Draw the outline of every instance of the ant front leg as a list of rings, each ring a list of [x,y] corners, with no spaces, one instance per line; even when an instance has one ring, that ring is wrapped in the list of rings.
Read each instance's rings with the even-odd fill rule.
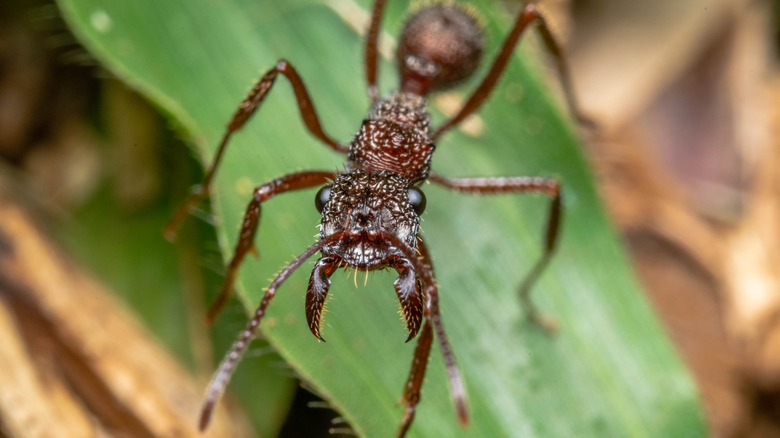
[[[234,284],[238,269],[247,253],[255,252],[254,240],[261,214],[261,204],[276,195],[289,191],[309,188],[325,184],[335,178],[336,174],[332,172],[320,171],[306,171],[287,175],[276,179],[254,189],[252,198],[246,210],[233,256],[226,270],[226,276],[219,294],[209,310],[207,316],[208,323],[212,323],[234,291]]]
[[[403,402],[405,406],[404,415],[397,434],[399,438],[405,436],[415,416],[417,406],[421,397],[421,389],[426,371],[433,339],[430,321],[426,319],[419,336],[413,358],[411,367],[403,393],[399,403]],[[420,238],[417,243],[421,262],[433,273],[433,267],[430,255],[424,241]],[[399,269],[399,279],[396,283],[396,287],[403,306],[408,325],[409,317],[398,284],[403,283],[401,279],[409,270],[404,268],[403,272]],[[415,294],[422,300],[422,282],[412,269],[410,273],[416,289]],[[413,338],[416,332],[409,328],[410,335],[407,342]]]
[[[580,110],[576,98],[567,59],[560,45],[550,29],[543,15],[539,12],[534,4],[530,3],[523,7],[516,19],[514,25],[485,77],[464,104],[462,108],[451,118],[445,122],[430,136],[434,143],[438,137],[479,109],[492,92],[495,86],[502,75],[523,33],[530,24],[537,23],[543,41],[547,49],[554,58],[566,100],[570,110],[579,123],[591,129],[596,129],[596,124]]]
[[[390,234],[383,236],[393,246],[403,253],[405,259],[402,263],[409,263],[424,289],[423,297],[425,301],[423,313],[425,320],[415,353],[412,365],[403,396],[406,402],[406,407],[403,420],[398,433],[398,437],[403,437],[414,419],[415,409],[420,397],[420,392],[424,377],[433,336],[437,338],[440,346],[449,383],[451,395],[460,424],[464,427],[468,425],[469,419],[465,386],[450,343],[441,319],[438,296],[438,287],[435,280],[429,252],[423,240],[418,240],[419,255],[394,236]]]
[[[404,390],[401,400],[405,405],[404,415],[397,434],[398,438],[404,437],[412,423],[414,419],[416,411],[416,407],[420,400],[421,396],[421,389],[426,370],[432,344],[433,340],[433,335],[430,322],[426,320],[422,328],[415,350],[411,368]]]
[[[542,256],[528,273],[519,288],[519,296],[528,319],[548,331],[555,331],[555,323],[539,313],[531,300],[530,294],[533,285],[549,263],[556,248],[561,229],[562,215],[562,197],[560,183],[557,179],[534,177],[499,177],[477,178],[446,178],[432,173],[428,178],[433,182],[459,192],[477,194],[520,193],[543,193],[551,198],[545,232],[544,248]]]
[[[212,180],[224,154],[227,145],[232,135],[243,127],[260,106],[275,82],[277,76],[281,74],[287,78],[292,86],[302,118],[309,132],[321,141],[336,151],[342,153],[346,153],[348,149],[329,136],[323,130],[309,94],[302,80],[292,65],[282,59],[259,80],[248,95],[242,102],[230,121],[218,147],[214,160],[206,172],[201,184],[184,202],[166,225],[164,230],[164,234],[168,240],[173,240],[179,227],[192,207],[207,197],[209,193]]]
[[[340,235],[334,235],[320,240],[308,248],[281,271],[267,288],[261,301],[245,328],[239,335],[229,351],[223,358],[208,387],[201,411],[199,422],[199,431],[204,431],[208,425],[218,402],[225,390],[237,365],[241,359],[266,313],[267,307],[279,288],[307,259],[315,254],[325,246],[339,239]]]

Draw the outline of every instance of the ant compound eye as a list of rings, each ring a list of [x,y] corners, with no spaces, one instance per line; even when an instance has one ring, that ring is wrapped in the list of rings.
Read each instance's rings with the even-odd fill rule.
[[[328,185],[321,188],[317,193],[315,197],[315,207],[318,211],[318,212],[322,213],[325,205],[328,201],[331,194],[331,190],[332,186]]]
[[[408,201],[412,206],[417,215],[421,215],[425,209],[426,205],[426,197],[422,191],[415,187],[411,187],[408,191]]]

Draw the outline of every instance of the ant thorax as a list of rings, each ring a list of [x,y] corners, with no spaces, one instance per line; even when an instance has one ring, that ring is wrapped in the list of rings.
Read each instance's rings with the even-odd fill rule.
[[[427,178],[430,168],[430,162],[435,146],[429,138],[430,119],[425,98],[411,93],[396,92],[376,103],[349,146],[347,170],[360,169],[368,173],[372,173],[385,170],[395,173],[413,182],[418,182]]]

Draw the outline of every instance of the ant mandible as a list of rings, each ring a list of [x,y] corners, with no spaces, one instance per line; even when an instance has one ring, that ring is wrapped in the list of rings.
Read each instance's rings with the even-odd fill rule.
[[[322,186],[315,196],[315,206],[321,214],[320,239],[291,262],[272,281],[250,321],[222,361],[209,386],[199,422],[202,431],[207,426],[214,409],[280,285],[311,256],[321,251],[308,283],[305,308],[309,328],[316,338],[324,341],[320,331],[320,318],[330,285],[330,276],[341,266],[367,271],[393,267],[399,275],[394,284],[409,334],[407,342],[420,333],[402,399],[406,406],[397,436],[404,436],[413,421],[434,336],[441,347],[451,394],[460,424],[466,426],[468,421],[465,387],[440,316],[438,291],[429,250],[417,230],[427,201],[419,186],[427,180],[456,191],[477,194],[512,193],[541,193],[551,198],[542,255],[520,286],[520,297],[528,318],[538,323],[544,323],[530,301],[530,287],[548,263],[556,247],[562,215],[561,187],[557,179],[534,177],[446,178],[430,171],[431,158],[438,138],[482,106],[499,80],[524,30],[532,23],[538,24],[542,40],[556,62],[567,101],[575,117],[584,124],[591,123],[577,110],[565,57],[543,18],[532,3],[524,6],[483,80],[455,115],[433,130],[425,99],[429,94],[450,88],[468,79],[479,66],[484,47],[483,34],[473,15],[455,3],[439,3],[421,8],[409,18],[403,29],[396,55],[399,64],[400,90],[381,100],[377,88],[378,36],[386,0],[375,0],[365,46],[365,68],[372,109],[348,147],[325,134],[304,83],[292,65],[283,58],[259,80],[229,122],[214,159],[198,191],[191,195],[166,227],[166,236],[171,238],[191,207],[209,195],[210,185],[231,136],[242,127],[257,110],[281,73],[291,83],[303,121],[311,134],[337,152],[347,155],[345,171],[304,171],[286,175],[255,188],[243,220],[240,235],[219,296],[207,314],[212,321],[232,293],[237,271],[247,253],[255,251],[254,238],[260,220],[262,203],[284,192]]]

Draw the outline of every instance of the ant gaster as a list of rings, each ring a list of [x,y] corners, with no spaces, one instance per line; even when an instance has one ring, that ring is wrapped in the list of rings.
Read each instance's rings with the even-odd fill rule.
[[[221,363],[210,384],[200,417],[200,429],[204,429],[236,366],[250,342],[279,286],[315,252],[323,254],[315,264],[308,284],[305,309],[309,328],[315,337],[324,341],[319,327],[322,310],[331,283],[329,277],[342,265],[365,271],[392,268],[399,274],[394,286],[403,311],[410,340],[420,333],[403,396],[405,410],[397,436],[404,436],[413,421],[433,339],[437,338],[443,354],[451,394],[459,421],[464,427],[468,422],[465,388],[440,316],[438,291],[429,251],[418,231],[426,200],[419,186],[427,180],[456,191],[478,194],[509,193],[543,193],[551,198],[543,253],[519,289],[526,314],[534,321],[542,321],[528,298],[531,285],[546,266],[556,246],[561,220],[561,190],[557,179],[530,177],[446,178],[429,170],[436,139],[481,107],[500,78],[525,28],[537,22],[543,41],[557,63],[567,101],[575,116],[583,123],[589,123],[577,110],[565,61],[560,48],[534,4],[525,5],[485,77],[455,115],[432,131],[425,97],[433,92],[449,89],[470,77],[480,63],[484,45],[482,32],[472,14],[456,4],[434,4],[418,10],[407,21],[398,44],[397,59],[399,66],[400,90],[380,100],[377,85],[377,41],[386,0],[375,1],[365,47],[365,64],[371,111],[347,148],[324,133],[304,83],[290,63],[282,59],[258,81],[230,121],[215,157],[198,192],[193,193],[165,229],[170,239],[190,208],[208,195],[210,184],[232,134],[239,130],[259,107],[280,74],[291,82],[303,120],[309,132],[334,150],[347,155],[345,172],[305,171],[285,175],[256,188],[244,216],[240,235],[219,296],[208,313],[212,321],[232,293],[236,272],[247,253],[254,251],[254,238],[259,223],[262,203],[283,192],[323,186],[316,194],[315,205],[321,215],[320,238],[280,272],[270,284],[252,318]]]

